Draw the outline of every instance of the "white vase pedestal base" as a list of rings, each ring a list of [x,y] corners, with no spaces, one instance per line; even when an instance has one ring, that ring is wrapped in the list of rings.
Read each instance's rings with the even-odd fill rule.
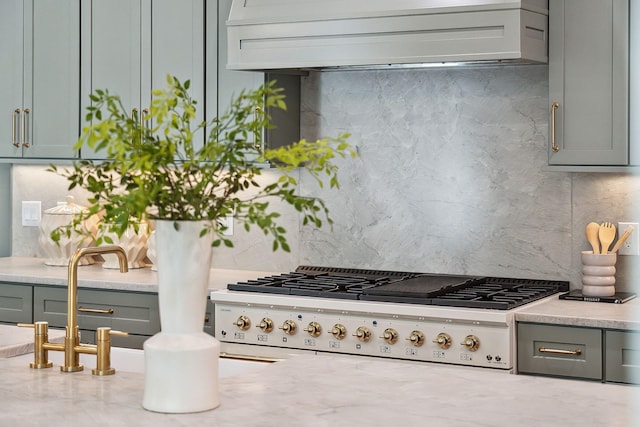
[[[213,337],[203,332],[190,334],[169,334],[161,332],[146,340],[144,344],[145,368],[145,382],[143,402],[144,409],[156,412],[177,413],[201,412],[216,408],[220,403],[218,388],[218,367],[220,348],[220,343]]]

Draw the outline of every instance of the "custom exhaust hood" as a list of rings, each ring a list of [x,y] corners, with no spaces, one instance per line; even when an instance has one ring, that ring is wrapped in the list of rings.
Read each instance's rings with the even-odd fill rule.
[[[548,0],[266,0],[233,0],[227,25],[228,47],[227,68],[237,70],[284,70],[406,67],[458,63],[548,63]]]

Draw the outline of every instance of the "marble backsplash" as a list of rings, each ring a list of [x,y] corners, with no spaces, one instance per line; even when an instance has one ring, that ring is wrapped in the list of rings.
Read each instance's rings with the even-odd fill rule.
[[[302,136],[308,139],[349,131],[361,158],[342,162],[340,191],[319,190],[310,178],[302,174],[300,192],[325,199],[335,223],[319,230],[301,226],[300,218],[286,206],[280,210],[293,252],[271,252],[271,240],[255,229],[250,234],[236,226],[233,248],[214,251],[214,266],[223,268],[288,271],[300,264],[571,280],[573,287],[580,287],[580,251],[590,248],[584,236],[584,226],[591,221],[640,221],[640,177],[622,174],[571,173],[547,171],[547,66],[505,66],[501,67],[378,71],[349,71],[313,73],[303,79]],[[66,182],[38,166],[14,165],[12,175],[13,213],[12,255],[17,256],[38,256],[37,229],[20,226],[20,201],[41,200],[45,210],[66,195]],[[618,290],[636,290],[638,257],[619,257]],[[266,171],[264,179],[274,179],[273,171]],[[75,194],[80,202],[85,195]]]

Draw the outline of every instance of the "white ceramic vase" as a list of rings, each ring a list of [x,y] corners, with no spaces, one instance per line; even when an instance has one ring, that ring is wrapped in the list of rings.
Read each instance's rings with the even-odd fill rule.
[[[218,379],[219,341],[203,331],[209,280],[213,234],[199,238],[204,223],[195,221],[155,221],[158,276],[158,291],[161,326],[161,331],[144,342],[145,368],[145,381],[143,407],[151,411],[167,413],[178,413],[199,412],[213,409],[219,405]]]

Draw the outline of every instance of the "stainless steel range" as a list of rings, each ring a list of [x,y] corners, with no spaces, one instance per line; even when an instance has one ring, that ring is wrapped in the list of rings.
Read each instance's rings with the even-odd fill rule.
[[[385,271],[302,266],[291,273],[260,278],[228,285],[226,290],[213,291],[210,298],[215,305],[215,334],[222,344],[222,352],[247,356],[280,357],[300,351],[325,352],[372,356],[418,361],[446,363],[511,370],[515,363],[515,335],[514,314],[521,306],[544,300],[569,289],[569,282]]]

